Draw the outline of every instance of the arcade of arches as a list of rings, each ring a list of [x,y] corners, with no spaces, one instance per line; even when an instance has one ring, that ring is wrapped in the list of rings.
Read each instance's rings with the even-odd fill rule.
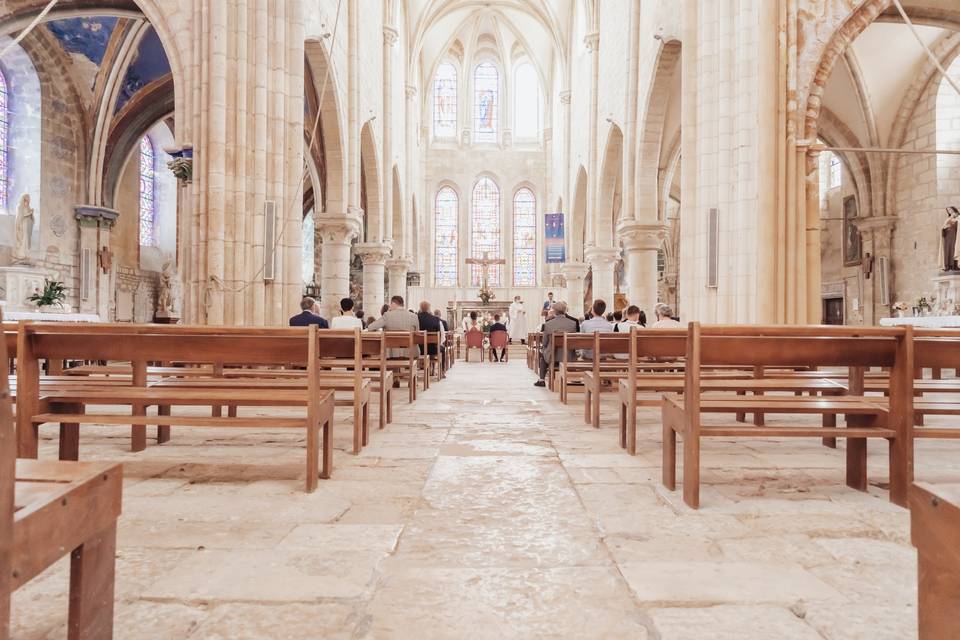
[[[937,315],[960,315],[960,266],[944,264],[943,233],[950,206],[960,207],[960,8],[958,0],[900,0],[914,27],[907,26],[893,0],[58,0],[46,14],[47,0],[0,0],[0,295],[7,317],[33,317],[26,296],[47,279],[65,283],[64,315],[110,322],[284,327],[305,294],[319,298],[322,316],[335,317],[344,296],[374,318],[392,295],[402,295],[411,309],[423,299],[458,326],[463,312],[477,306],[485,268],[467,262],[485,256],[504,261],[488,271],[495,307],[504,309],[518,294],[535,313],[551,291],[581,319],[597,297],[618,309],[635,303],[651,317],[656,303],[667,303],[682,322],[875,325],[926,298]],[[760,618],[767,637],[882,637],[837,632],[832,609],[791,636],[805,604],[784,605],[771,617],[760,589],[743,598],[704,597],[724,621],[739,607]],[[626,494],[642,470],[588,462],[589,436],[565,451],[565,436],[546,427],[510,444],[517,450],[540,447],[572,466],[556,483],[588,484],[593,463]],[[413,513],[406,489],[378,480],[388,505],[366,509],[355,523],[375,526],[357,545],[381,546],[395,518]],[[641,614],[635,628],[665,638],[711,636],[672,634],[684,618]],[[391,462],[392,451],[375,464],[456,486],[423,459],[402,470]],[[127,623],[156,603],[176,617],[180,602],[154,585],[155,598],[126,611]],[[724,520],[698,521],[704,530],[753,526],[760,515],[731,511]],[[847,579],[824,570],[796,593],[844,590]],[[691,553],[704,564],[734,547],[699,542]],[[856,601],[862,628],[889,617]],[[251,550],[287,534],[272,530],[240,541]],[[439,447],[407,411],[412,441]],[[624,536],[612,555],[638,553],[639,537]],[[291,610],[328,597],[325,591],[285,603]],[[363,636],[365,611],[350,610],[355,638]],[[372,465],[348,468],[347,480],[376,475]],[[247,593],[239,586],[220,608],[239,607]],[[630,515],[603,513],[599,519],[617,529]],[[495,379],[470,379],[460,379],[495,394]],[[605,618],[634,606],[612,597]],[[817,550],[838,557],[851,552],[839,542]],[[439,402],[448,411],[463,399],[448,390]],[[512,421],[523,414],[524,394],[514,393]],[[587,578],[600,592],[610,586],[590,567]],[[727,566],[732,581],[762,578]],[[607,637],[635,637],[611,623]],[[25,242],[19,220],[33,211]],[[353,568],[314,568],[349,574]]]

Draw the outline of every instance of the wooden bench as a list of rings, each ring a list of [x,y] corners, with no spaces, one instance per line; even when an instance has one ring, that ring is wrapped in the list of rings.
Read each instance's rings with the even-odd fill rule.
[[[535,372],[538,372],[540,350],[542,342],[542,333],[538,332],[528,333],[527,339],[526,352],[527,364],[528,368]]]
[[[22,457],[36,458],[38,453],[38,426],[47,423],[60,423],[61,440],[73,443],[67,449],[79,449],[79,427],[83,424],[133,424],[134,440],[146,443],[146,425],[270,429],[303,429],[306,433],[306,491],[315,491],[318,477],[329,478],[332,471],[332,431],[335,393],[320,387],[319,342],[335,340],[352,346],[359,361],[360,347],[359,332],[319,331],[315,328],[255,329],[168,326],[25,324],[20,327],[18,350],[18,449]],[[148,386],[145,377],[145,362],[164,359],[219,361],[236,358],[239,353],[249,364],[306,366],[309,384],[303,389],[272,390],[268,395],[257,389],[199,388],[191,389]],[[135,363],[131,386],[99,386],[92,384],[49,391],[41,388],[38,361],[43,358],[120,361]],[[258,418],[175,416],[170,409],[175,406],[273,406],[302,408],[302,416]],[[84,411],[87,404],[130,406],[133,416],[89,415]],[[159,407],[157,415],[146,415],[149,406]]]
[[[911,538],[918,551],[918,612],[920,640],[937,640],[957,637],[960,606],[960,490],[955,487],[939,487],[917,482],[912,488],[910,495],[911,525]]]
[[[705,437],[741,438],[746,437],[824,437],[847,438],[847,485],[863,492],[867,487],[867,438],[883,438],[889,442],[890,500],[902,506],[906,506],[907,490],[912,479],[911,395],[908,387],[912,379],[911,344],[905,329],[798,327],[702,327],[691,322],[687,339],[684,395],[665,394],[662,406],[663,430],[663,485],[673,491],[676,486],[676,441],[679,434],[683,442],[683,499],[692,508],[699,508],[700,462],[701,439]],[[840,398],[735,396],[704,393],[710,381],[701,379],[701,366],[712,364],[783,366],[885,366],[891,368],[891,397],[889,409],[862,396],[845,396]],[[703,414],[741,414],[747,412],[826,416],[846,415],[846,427],[819,427],[808,424],[762,426],[739,424],[702,424]]]
[[[11,594],[67,554],[71,555],[68,615],[68,639],[73,640],[110,639],[113,634],[116,532],[117,520],[121,512],[122,466],[118,464],[16,460],[16,439],[7,379],[5,374],[0,381],[0,640],[9,639]],[[0,360],[5,371],[9,369],[5,339],[0,346]]]

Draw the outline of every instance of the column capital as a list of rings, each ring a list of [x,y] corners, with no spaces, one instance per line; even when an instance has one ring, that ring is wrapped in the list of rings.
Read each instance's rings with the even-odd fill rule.
[[[409,83],[405,85],[405,92],[407,99],[412,99],[417,96],[418,91],[418,87],[414,84],[409,84]]]
[[[95,205],[78,204],[74,206],[75,217],[78,222],[79,226],[99,227],[112,228],[116,222],[120,215],[119,211]]]
[[[585,259],[590,265],[598,268],[603,267],[608,267],[614,264],[620,259],[621,255],[620,249],[611,247],[606,248],[596,247],[590,247],[585,250],[584,255]]]
[[[624,247],[626,251],[649,250],[656,250],[660,248],[666,235],[667,226],[662,224],[647,224],[630,220],[619,223],[617,230],[618,234],[623,240]]]
[[[391,245],[387,243],[370,242],[366,243],[358,243],[355,247],[356,253],[360,256],[364,266],[384,266],[392,250]]]
[[[589,268],[588,264],[577,262],[567,262],[560,266],[560,272],[568,281],[573,280],[583,280],[587,275]]]
[[[898,221],[897,216],[869,216],[871,217],[857,218],[853,219],[853,223],[861,233],[871,231],[892,231]]]
[[[564,105],[571,105],[571,100],[572,92],[569,90],[564,90],[559,92],[558,96],[561,104]]]
[[[342,215],[319,214],[315,216],[315,222],[316,228],[321,237],[323,243],[349,244],[353,238],[359,235],[361,228],[360,218],[353,213]]]
[[[407,272],[414,264],[412,259],[404,257],[405,258],[391,258],[386,261],[386,266],[389,271],[394,272]]]
[[[383,29],[384,44],[389,47],[394,45],[397,41],[399,36],[397,29],[396,29],[391,26],[385,25]]]
[[[593,31],[584,35],[584,43],[588,51],[592,53],[597,52],[599,48],[600,35],[600,31]]]

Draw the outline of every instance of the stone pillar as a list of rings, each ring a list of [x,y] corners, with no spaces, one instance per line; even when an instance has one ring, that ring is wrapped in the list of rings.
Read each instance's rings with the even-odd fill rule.
[[[657,254],[662,245],[666,232],[666,226],[661,224],[643,224],[639,222],[628,221],[620,226],[618,232],[623,241],[628,286],[627,293],[628,301],[646,311],[649,315],[658,300]]]
[[[366,316],[379,316],[379,311],[384,303],[384,284],[386,260],[390,254],[391,250],[390,245],[385,243],[363,243],[356,246],[357,253],[361,258],[363,265],[363,294],[362,307]]]
[[[585,253],[585,257],[592,269],[593,299],[603,299],[609,308],[613,309],[615,292],[614,271],[617,262],[620,256],[620,249],[610,248],[590,247]]]
[[[352,239],[359,235],[361,226],[360,219],[352,215],[331,216],[327,215],[316,215],[316,228],[322,240],[323,251],[322,255],[320,281],[321,291],[321,307],[324,317],[331,318],[339,308],[339,301],[349,295],[349,282]]]
[[[119,216],[119,212],[115,210],[93,205],[76,205],[74,209],[79,228],[78,240],[79,244],[79,313],[98,314],[103,322],[110,321],[110,304],[114,287],[114,278],[115,270],[111,248],[111,231]]]
[[[587,231],[587,245],[596,245],[601,241],[598,237],[599,205],[600,166],[598,160],[599,155],[598,151],[599,101],[599,49],[600,35],[599,31],[593,31],[584,36],[584,43],[590,55],[591,72],[590,79],[590,99],[588,149],[587,219],[585,223]]]
[[[413,265],[413,261],[408,258],[400,258],[386,261],[386,267],[388,271],[389,285],[389,296],[400,295],[407,301],[407,276],[410,269]]]
[[[561,272],[565,278],[566,282],[566,301],[569,307],[568,313],[573,316],[580,318],[584,317],[584,283],[589,267],[587,264],[578,262],[569,262],[561,265]]]

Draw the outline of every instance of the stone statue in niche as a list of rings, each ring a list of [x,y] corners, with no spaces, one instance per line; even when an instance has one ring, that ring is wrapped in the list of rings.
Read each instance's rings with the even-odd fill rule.
[[[30,257],[30,251],[32,243],[32,237],[35,220],[35,213],[34,209],[30,207],[30,195],[26,193],[21,196],[18,208],[15,223],[15,243],[13,251],[13,260],[14,264],[31,264]]]
[[[952,206],[947,208],[948,215],[941,228],[941,239],[940,243],[941,251],[941,270],[948,272],[960,270],[957,265],[960,260],[958,253],[957,240],[958,224],[960,221],[960,211],[956,207]]]
[[[175,267],[172,261],[167,261],[163,265],[159,280],[157,303],[157,317],[175,317],[178,311],[176,272]]]

